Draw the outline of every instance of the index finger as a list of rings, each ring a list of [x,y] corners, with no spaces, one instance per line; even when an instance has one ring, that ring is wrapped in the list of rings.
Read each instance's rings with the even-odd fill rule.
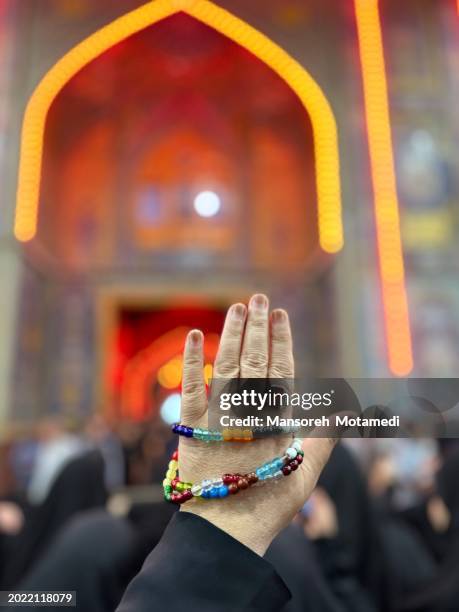
[[[201,330],[193,330],[188,335],[186,339],[184,352],[181,403],[181,422],[189,426],[201,418],[205,413],[207,409],[207,399],[205,382],[203,368],[204,364],[203,343],[204,339]]]

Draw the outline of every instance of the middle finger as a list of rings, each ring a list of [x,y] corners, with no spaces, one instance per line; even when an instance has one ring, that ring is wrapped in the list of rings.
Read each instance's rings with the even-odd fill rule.
[[[267,297],[262,294],[257,294],[252,297],[250,301],[241,357],[240,377],[245,378],[264,378],[267,376],[269,356],[269,327],[268,320],[269,302]]]

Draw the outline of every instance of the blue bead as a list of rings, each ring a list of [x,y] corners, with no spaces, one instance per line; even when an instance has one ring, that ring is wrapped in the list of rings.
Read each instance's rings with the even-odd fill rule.
[[[219,486],[218,493],[219,497],[222,498],[228,496],[229,492],[228,486],[224,485],[220,487]]]
[[[201,497],[207,499],[210,497],[209,492],[210,491],[202,490],[202,492]]]
[[[185,427],[184,435],[189,438],[191,438],[193,435],[193,428],[189,427]]]
[[[212,488],[209,493],[210,494],[210,498],[218,498],[219,496],[219,488]]]

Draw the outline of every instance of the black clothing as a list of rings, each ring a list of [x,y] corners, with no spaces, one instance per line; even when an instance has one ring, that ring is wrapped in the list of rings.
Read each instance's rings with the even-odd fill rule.
[[[450,452],[445,455],[445,460],[437,475],[436,481],[437,487],[437,493],[441,496],[451,515],[451,521],[448,529],[444,534],[435,533],[428,519],[425,505],[417,507],[416,512],[404,512],[404,518],[410,520],[441,562],[438,567],[432,579],[424,581],[421,587],[404,599],[399,610],[414,612],[457,612],[459,597],[459,491],[457,484],[459,471],[459,452],[452,447]],[[413,517],[418,520],[413,522]]]
[[[141,570],[128,587],[116,612],[148,612],[163,610],[170,612],[186,610],[204,612],[241,612],[245,611],[278,612],[287,602],[290,596],[288,589],[269,563],[230,536],[207,521],[193,514],[184,511],[175,513],[158,545],[148,557]]]
[[[389,608],[388,600],[389,594],[383,565],[380,533],[375,512],[367,488],[364,476],[352,453],[342,444],[338,444],[319,478],[318,485],[324,489],[335,504],[338,521],[338,533],[335,538],[316,540],[315,545],[322,569],[335,596],[346,610],[370,612],[380,609],[386,612]]]
[[[104,464],[100,451],[90,451],[72,460],[65,465],[53,484],[44,502],[38,506],[30,509],[23,530],[16,536],[10,539],[8,547],[11,552],[2,579],[2,588],[6,589],[14,586],[18,583],[33,564],[49,547],[54,537],[69,519],[77,513],[104,505],[107,497],[104,482]]]
[[[26,577],[18,586],[18,590],[65,591],[76,591],[76,612],[112,612],[120,600],[129,579],[125,577],[136,548],[136,535],[134,527],[125,519],[112,517],[104,510],[92,510],[79,515],[68,522],[45,555],[39,560]],[[54,612],[56,607],[42,607],[43,612]]]
[[[176,509],[172,504],[159,503],[135,505],[127,518],[112,517],[104,508],[80,513],[66,524],[47,551],[32,568],[24,580],[20,583],[19,588],[25,590],[77,591],[76,611],[81,612],[112,612],[120,602],[122,595],[130,581],[140,570],[147,555],[158,543],[166,526]],[[56,608],[49,608],[53,612]]]
[[[313,545],[305,536],[302,529],[297,525],[291,524],[276,537],[266,553],[265,558],[270,561],[291,592],[292,598],[283,608],[283,612],[341,612],[345,610],[333,594],[323,575],[316,556],[316,552]]]

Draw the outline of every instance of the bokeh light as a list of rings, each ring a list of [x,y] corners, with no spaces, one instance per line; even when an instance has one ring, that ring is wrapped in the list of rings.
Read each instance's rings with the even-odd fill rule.
[[[168,362],[164,365],[158,370],[158,381],[161,386],[167,389],[175,389],[180,385],[182,376],[182,361],[181,357],[175,357]]]
[[[198,193],[194,200],[194,208],[198,215],[205,218],[215,216],[220,211],[221,205],[221,200],[219,196],[215,192],[211,191],[203,191]]]
[[[161,406],[160,411],[160,415],[162,419],[166,424],[170,425],[180,420],[180,409],[181,397],[179,393],[172,393],[165,399]]]

